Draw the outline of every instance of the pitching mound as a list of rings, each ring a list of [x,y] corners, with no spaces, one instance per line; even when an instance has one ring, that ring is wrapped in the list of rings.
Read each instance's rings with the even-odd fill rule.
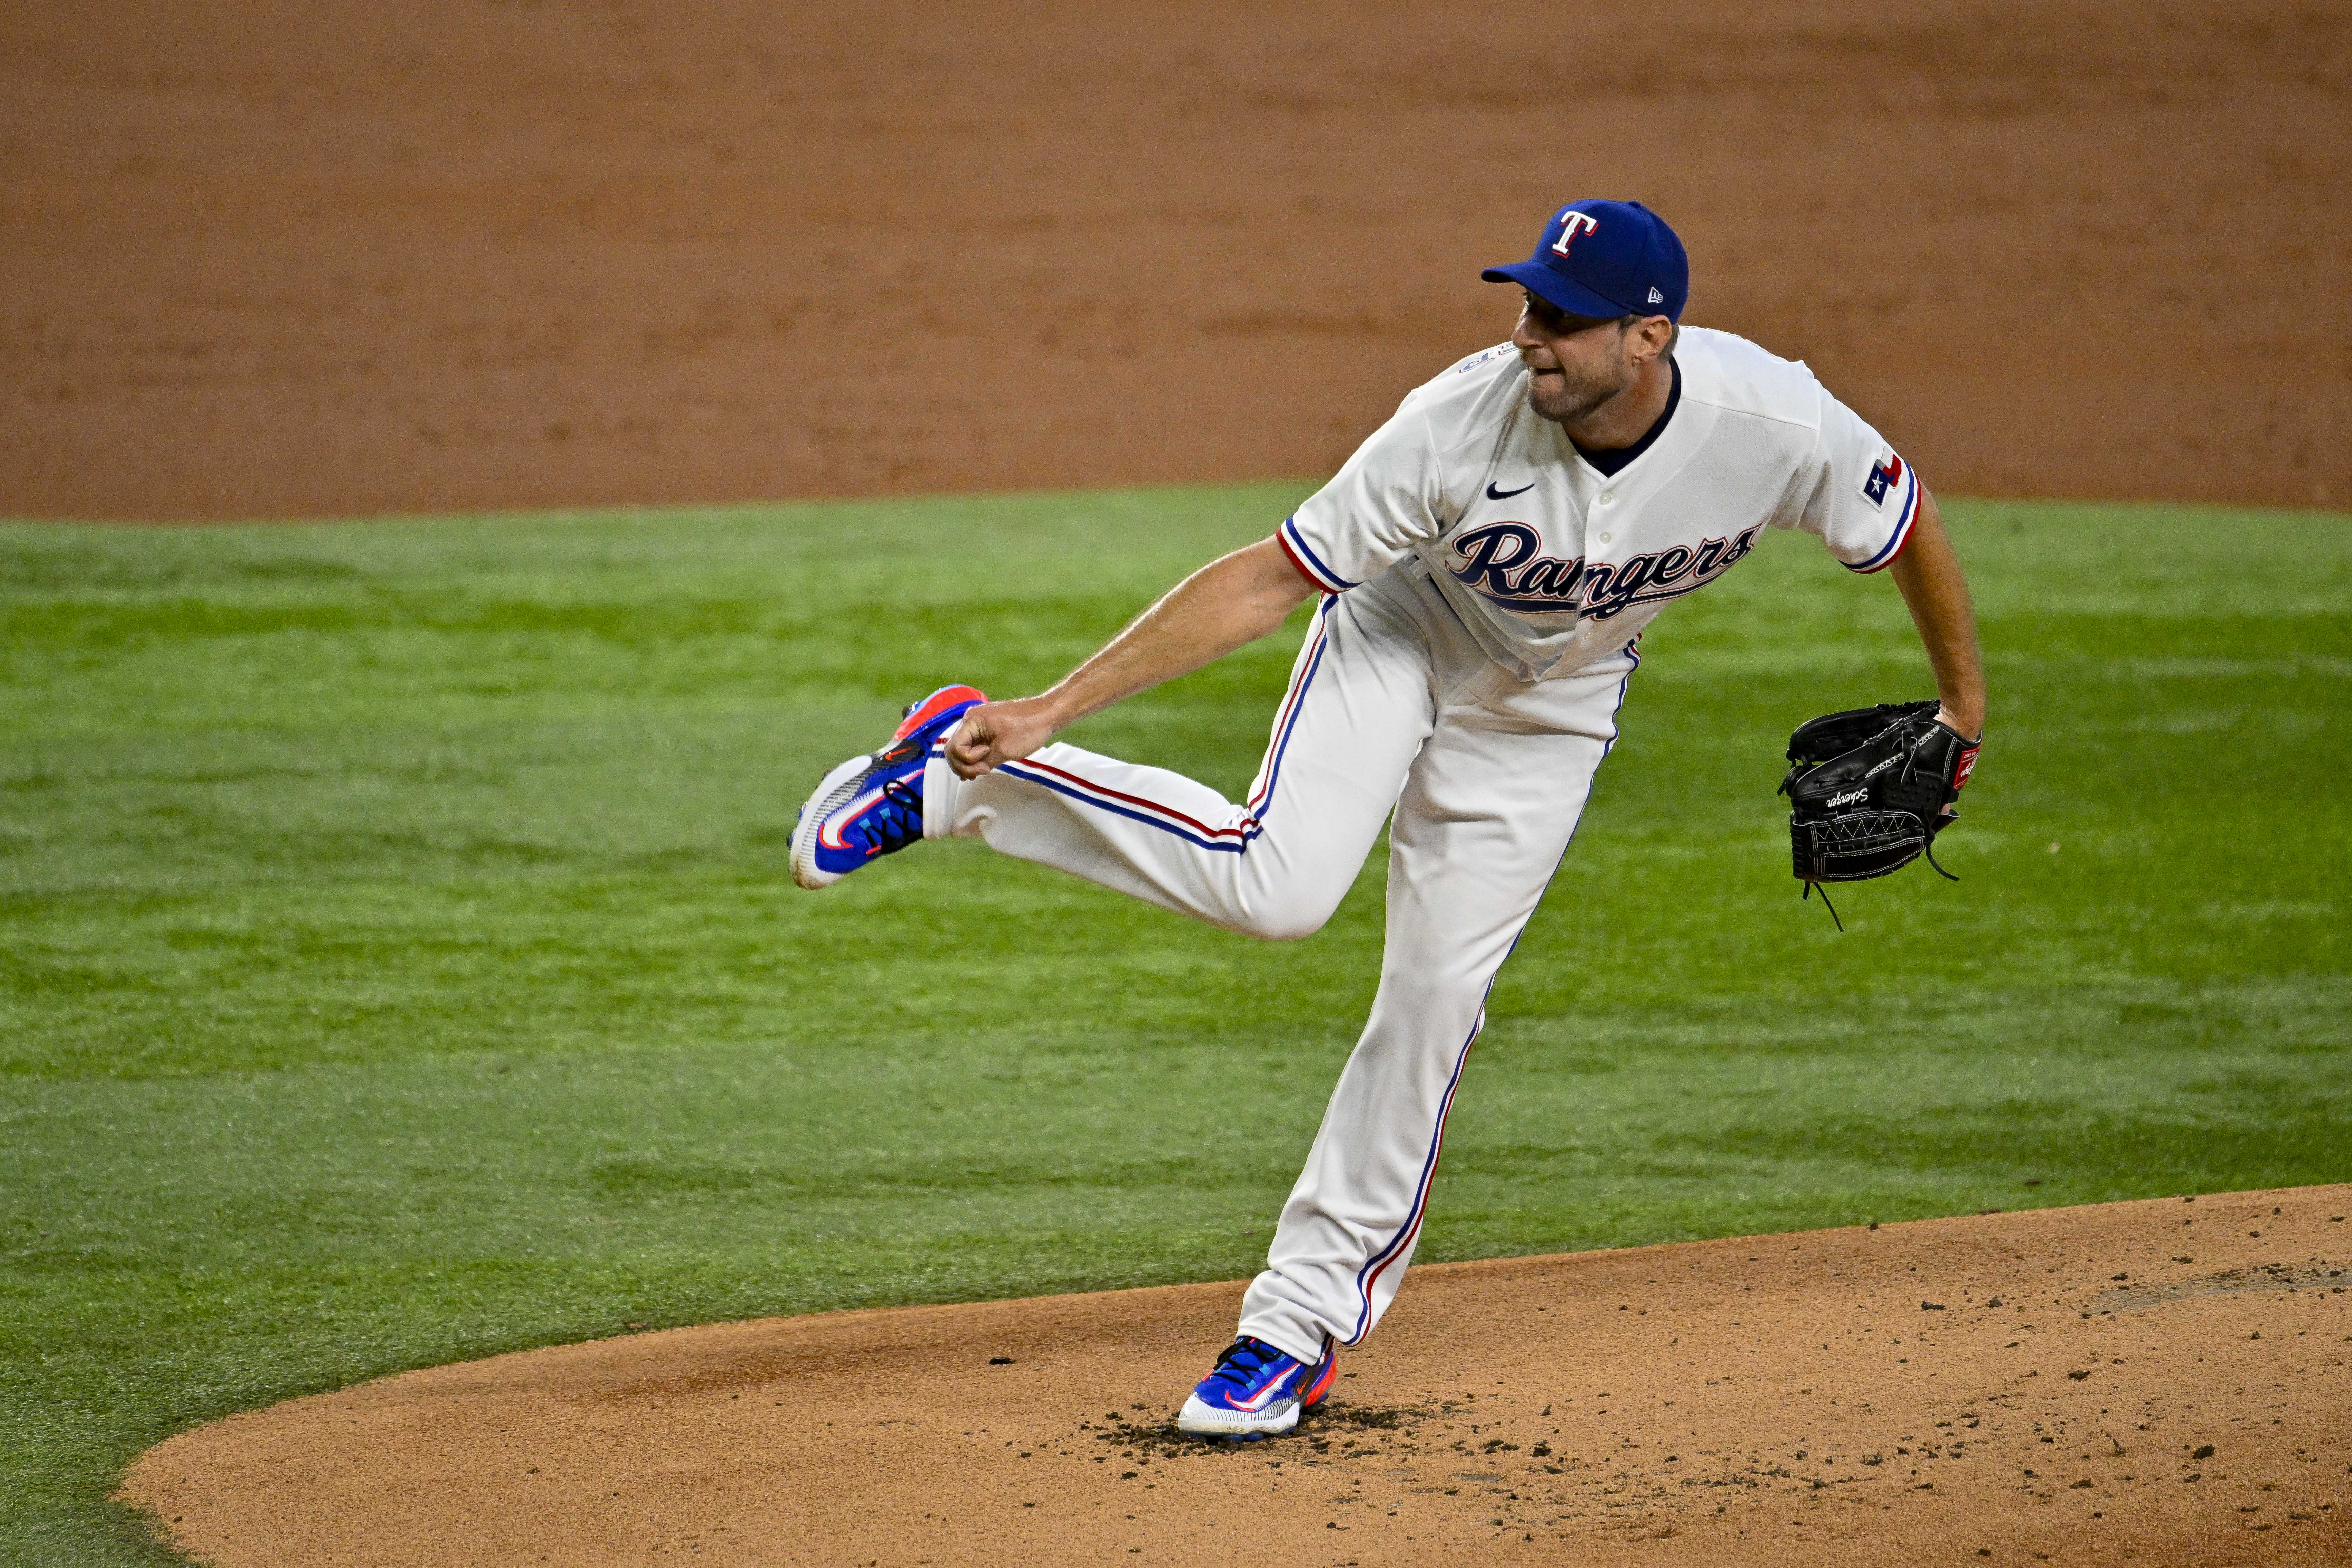
[[[1179,1442],[1173,1407],[1230,1331],[1240,1287],[1223,1284],[737,1323],[569,1346],[421,1372],[231,1418],[162,1444],[131,1469],[121,1495],[155,1511],[180,1548],[218,1564],[605,1564],[681,1555],[746,1563],[1235,1562],[1368,1565],[1428,1559],[1662,1564],[2084,1563],[2336,1564],[2352,1559],[2352,1185],[2139,1203],[1423,1268],[1300,1436],[1239,1449]]]

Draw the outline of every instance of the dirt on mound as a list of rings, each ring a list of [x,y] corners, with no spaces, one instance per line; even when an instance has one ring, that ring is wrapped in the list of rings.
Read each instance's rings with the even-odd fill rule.
[[[1329,473],[1413,384],[1508,331],[1513,304],[1476,269],[1526,255],[1543,216],[1578,194],[1642,198],[1674,220],[1693,252],[1692,318],[1808,361],[1945,492],[2347,504],[2352,474],[2352,292],[2341,285],[2352,217],[2352,14],[2319,0],[1671,0],[1563,13],[1540,0],[1465,5],[1155,0],[913,7],[736,0],[407,0],[398,6],[295,0],[10,0],[0,32],[0,516],[222,518],[1103,485]]]
[[[176,1546],[215,1564],[604,1564],[686,1556],[746,1563],[908,1564],[1213,1562],[1356,1565],[1455,1561],[1693,1565],[2008,1563],[2332,1564],[2352,1560],[2352,1185],[2126,1204],[1419,1268],[1368,1348],[1344,1356],[1336,1394],[1294,1436],[1240,1448],[1180,1440],[1173,1408],[1230,1330],[1240,1286],[1213,1284],[970,1305],[839,1313],[652,1333],[420,1372],[227,1419],[167,1441],[132,1467],[121,1495],[153,1511]]]

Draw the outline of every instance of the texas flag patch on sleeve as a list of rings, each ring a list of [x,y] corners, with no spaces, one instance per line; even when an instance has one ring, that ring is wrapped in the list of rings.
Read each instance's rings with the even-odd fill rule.
[[[1905,473],[1905,465],[1900,456],[1889,448],[1871,468],[1861,488],[1862,493],[1874,507],[1883,509],[1885,499],[1901,485]]]
[[[1874,521],[1863,521],[1858,531],[1885,528],[1884,542],[1864,560],[1845,562],[1850,571],[1872,574],[1885,567],[1902,549],[1917,517],[1922,492],[1917,478],[1892,448],[1885,448],[1859,487],[1860,494],[1880,516]],[[1888,524],[1883,514],[1890,499],[1895,502],[1895,517]]]

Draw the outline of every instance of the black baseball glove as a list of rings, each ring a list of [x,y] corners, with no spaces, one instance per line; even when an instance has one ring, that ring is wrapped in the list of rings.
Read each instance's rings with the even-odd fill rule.
[[[1780,789],[1790,798],[1793,874],[1808,885],[1873,879],[1889,874],[1926,853],[1939,875],[1949,876],[1932,858],[1932,838],[1958,817],[1953,804],[1973,768],[1981,742],[1969,740],[1936,718],[1938,703],[1925,701],[1843,711],[1810,720],[1791,733],[1787,754],[1791,766]]]

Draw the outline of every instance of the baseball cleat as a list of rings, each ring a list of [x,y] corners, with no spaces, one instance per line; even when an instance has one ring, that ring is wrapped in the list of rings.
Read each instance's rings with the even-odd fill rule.
[[[823,889],[881,855],[892,853],[922,837],[923,827],[922,771],[937,745],[966,710],[987,700],[983,693],[967,685],[943,687],[907,710],[889,743],[878,752],[850,758],[826,773],[801,811],[792,837],[791,861],[794,881],[806,889]]]
[[[1201,1382],[1181,1408],[1177,1424],[1180,1431],[1201,1437],[1254,1442],[1296,1428],[1303,1411],[1324,1399],[1336,1374],[1336,1347],[1327,1335],[1321,1360],[1312,1363],[1301,1361],[1258,1339],[1244,1336],[1223,1352],[1212,1374]]]

